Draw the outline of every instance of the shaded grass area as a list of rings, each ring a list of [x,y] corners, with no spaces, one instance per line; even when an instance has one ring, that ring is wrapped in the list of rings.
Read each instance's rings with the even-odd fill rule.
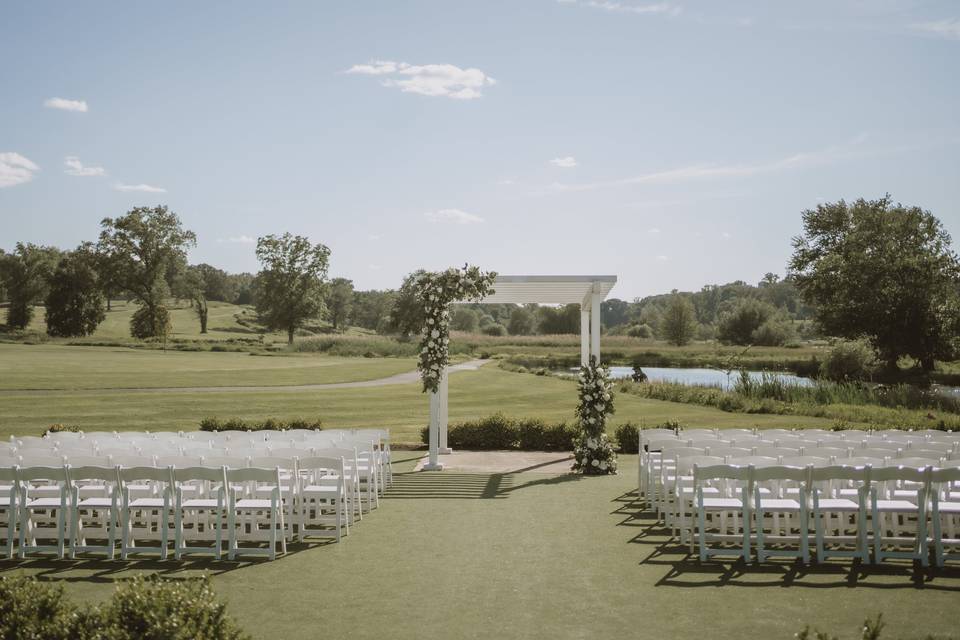
[[[623,456],[621,476],[589,478],[532,474],[411,473],[413,455],[396,465],[396,483],[379,510],[363,520],[341,544],[297,546],[289,556],[273,562],[219,562],[197,559],[185,563],[76,561],[0,562],[0,572],[22,572],[64,582],[70,596],[86,602],[103,601],[113,590],[113,582],[145,571],[176,578],[211,573],[216,592],[228,602],[229,611],[255,638],[540,638],[627,637],[722,639],[745,637],[788,640],[807,623],[853,639],[864,618],[883,611],[889,638],[916,638],[928,633],[956,635],[956,604],[960,595],[960,569],[920,571],[905,563],[892,562],[876,569],[835,560],[823,567],[802,567],[788,562],[759,565],[713,562],[702,565],[673,543],[633,499],[636,456]]]
[[[416,369],[416,359],[378,358],[347,358],[313,355],[253,356],[246,353],[206,353],[131,349],[120,347],[84,347],[80,346],[0,344],[0,389],[93,389],[210,386],[262,386],[330,383],[377,379]]]
[[[208,416],[239,417],[249,420],[305,418],[320,418],[328,427],[389,427],[395,442],[420,442],[420,430],[428,421],[428,400],[417,383],[378,387],[297,391],[285,390],[193,393],[189,392],[82,391],[49,393],[42,396],[25,392],[0,391],[0,438],[11,434],[33,434],[54,423],[77,425],[86,430],[161,430],[196,429],[201,419]],[[450,376],[450,421],[474,420],[499,411],[516,418],[537,417],[550,421],[572,420],[577,399],[574,381],[509,372],[489,365],[478,371],[457,372]],[[626,420],[651,425],[674,419],[687,426],[746,427],[830,426],[827,420],[803,417],[732,414],[708,407],[658,401],[620,393],[616,401],[617,412],[609,426],[611,431]]]

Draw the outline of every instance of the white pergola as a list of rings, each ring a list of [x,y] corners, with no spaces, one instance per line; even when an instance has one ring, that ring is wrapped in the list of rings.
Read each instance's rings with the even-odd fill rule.
[[[617,277],[613,275],[588,276],[534,275],[514,276],[502,275],[497,277],[493,285],[494,293],[479,301],[485,303],[500,303],[579,304],[581,309],[581,364],[587,364],[593,355],[599,362],[600,348],[601,304],[617,281]],[[453,452],[447,445],[448,405],[448,372],[444,371],[438,391],[430,393],[429,462],[423,466],[423,470],[443,470],[443,465],[439,459],[440,455]]]

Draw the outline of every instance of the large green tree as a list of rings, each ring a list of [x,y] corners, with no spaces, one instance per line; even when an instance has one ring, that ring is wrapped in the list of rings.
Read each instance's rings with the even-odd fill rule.
[[[48,334],[52,336],[69,337],[78,337],[92,334],[106,316],[103,291],[98,280],[97,257],[91,244],[85,244],[60,259],[56,268],[49,279],[49,289],[45,302],[45,316]]]
[[[697,327],[696,314],[695,308],[687,296],[677,293],[670,297],[660,316],[659,332],[662,338],[674,345],[681,346],[689,343],[695,335]]]
[[[353,297],[353,284],[351,280],[344,278],[333,278],[326,289],[325,302],[327,309],[328,317],[334,329],[341,329],[346,325],[352,309]]]
[[[901,356],[913,357],[926,371],[933,370],[935,359],[954,358],[957,351],[960,269],[956,255],[951,248],[951,239],[939,220],[928,211],[893,203],[889,195],[877,200],[827,203],[803,212],[803,234],[793,239],[794,252],[790,264],[796,285],[806,301],[816,307],[816,319],[828,334],[849,338],[867,337],[889,369],[895,369]]]
[[[178,265],[184,263],[187,249],[196,244],[196,235],[191,231],[184,229],[178,216],[164,205],[151,208],[139,207],[116,219],[106,218],[101,222],[102,229],[97,247],[99,255],[116,266],[120,287],[131,294],[142,307],[135,314],[131,324],[131,334],[140,338],[165,336],[169,329],[169,315],[163,303],[169,293],[168,274],[176,272]]]
[[[54,247],[41,246],[30,243],[18,243],[13,252],[0,257],[0,275],[10,301],[6,323],[8,327],[15,329],[25,329],[33,318],[34,305],[40,304],[47,295],[49,279],[61,254],[60,250]]]
[[[422,270],[418,270],[406,276],[394,300],[385,328],[388,333],[399,334],[405,338],[420,333],[426,321],[426,317],[422,302],[418,298],[417,282],[426,272]]]
[[[262,322],[272,330],[286,330],[288,337],[288,342],[292,344],[295,331],[307,321],[321,316],[324,310],[324,285],[328,270],[330,249],[322,244],[312,244],[308,238],[285,233],[281,236],[270,235],[258,239],[256,253],[262,267],[257,276],[257,294],[256,307]]]

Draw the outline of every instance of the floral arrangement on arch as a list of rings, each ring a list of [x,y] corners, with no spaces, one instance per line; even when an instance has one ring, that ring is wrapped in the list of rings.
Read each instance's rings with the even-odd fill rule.
[[[427,272],[420,277],[417,283],[418,296],[424,305],[425,319],[418,365],[424,392],[436,392],[439,387],[443,372],[449,361],[449,305],[454,302],[468,301],[477,301],[495,292],[492,287],[497,274],[493,272],[484,272],[475,266],[465,265],[461,268],[450,268],[441,272]]]
[[[579,420],[581,433],[574,445],[575,462],[572,469],[589,475],[600,475],[617,473],[617,459],[613,446],[605,432],[607,416],[614,414],[613,395],[613,385],[607,369],[598,364],[595,357],[591,357],[589,364],[581,366],[578,381],[579,402],[576,413]]]

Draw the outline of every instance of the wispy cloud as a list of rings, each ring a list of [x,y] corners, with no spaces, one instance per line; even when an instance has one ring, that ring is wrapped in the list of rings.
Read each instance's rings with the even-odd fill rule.
[[[678,16],[682,11],[681,7],[668,2],[652,3],[634,3],[611,0],[558,0],[559,4],[574,5],[616,13],[623,13],[643,15],[661,15]]]
[[[28,182],[33,179],[34,175],[40,169],[37,165],[25,157],[15,152],[0,152],[0,188],[4,188],[14,186]]]
[[[573,168],[577,166],[577,162],[574,156],[567,156],[565,157],[560,157],[554,158],[549,161],[554,166],[562,168]]]
[[[256,243],[256,239],[250,236],[246,235],[240,235],[236,236],[232,236],[224,238],[218,238],[216,242],[220,243],[243,244],[252,244]]]
[[[724,231],[720,233],[722,239],[728,239],[732,238],[732,234],[730,232]]]
[[[157,193],[166,193],[167,189],[146,184],[130,184],[118,183],[113,186],[115,190],[123,192],[134,192]]]
[[[344,73],[381,77],[382,86],[397,88],[403,92],[431,96],[437,96],[463,100],[468,100],[482,97],[482,88],[496,84],[495,80],[479,69],[473,68],[463,68],[450,64],[413,65],[403,62],[377,60],[366,64],[353,65]]]
[[[453,208],[454,209],[443,209],[435,211],[427,212],[424,215],[427,220],[440,223],[444,222],[460,224],[474,224],[484,222],[484,219],[477,215]]]
[[[668,256],[664,255],[657,255],[655,259],[658,261],[664,262],[668,260]]]
[[[960,19],[954,18],[947,18],[942,20],[936,21],[917,23],[910,25],[913,30],[940,37],[960,40]]]
[[[654,234],[652,235],[660,234],[661,230],[658,228],[651,228],[646,232],[649,234]]]
[[[57,97],[53,97],[44,101],[44,106],[48,108],[85,113],[88,111],[88,106],[86,100],[76,100]]]
[[[862,134],[849,143],[830,147],[819,151],[798,153],[766,163],[742,164],[697,164],[679,168],[647,173],[625,178],[587,183],[572,184],[556,183],[550,186],[550,191],[582,191],[635,185],[666,184],[716,178],[747,177],[781,171],[826,165],[863,154],[863,150],[858,148],[866,138]]]
[[[83,177],[93,177],[106,176],[107,172],[103,167],[97,166],[84,166],[78,157],[74,156],[66,156],[64,163],[66,167],[65,172],[69,175]]]

